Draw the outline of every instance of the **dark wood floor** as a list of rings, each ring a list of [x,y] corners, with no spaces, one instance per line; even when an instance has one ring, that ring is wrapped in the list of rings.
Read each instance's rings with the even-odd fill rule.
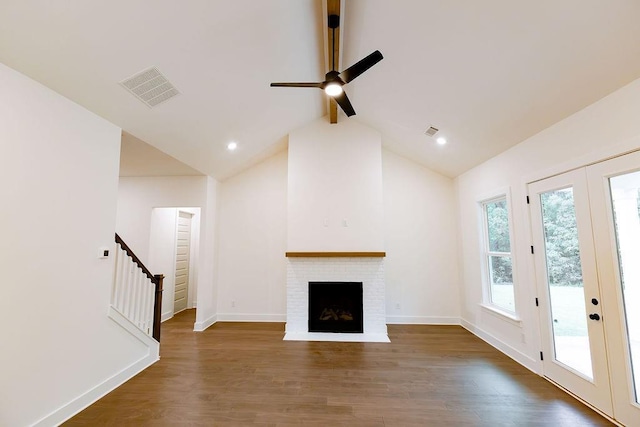
[[[193,333],[194,311],[190,309],[163,323],[161,360],[66,423],[67,426],[137,426],[142,425],[165,426],[256,426],[528,426],[590,426],[611,425],[608,421],[541,378],[527,370],[459,326],[389,326],[390,344],[364,343],[282,342],[284,324],[232,323],[216,324],[203,333]]]

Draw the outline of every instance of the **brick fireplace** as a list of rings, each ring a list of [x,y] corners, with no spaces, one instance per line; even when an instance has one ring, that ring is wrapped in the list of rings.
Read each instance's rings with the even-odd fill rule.
[[[289,256],[287,264],[287,318],[285,340],[324,341],[385,342],[390,342],[387,335],[385,297],[384,268],[384,258],[379,255],[374,256],[359,256],[329,257],[315,256],[311,257],[297,256]],[[363,333],[316,332],[309,332],[309,282],[362,282]]]

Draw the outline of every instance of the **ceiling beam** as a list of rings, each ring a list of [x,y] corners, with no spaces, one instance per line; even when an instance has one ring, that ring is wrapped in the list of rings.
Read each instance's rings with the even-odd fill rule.
[[[342,23],[343,21],[341,13],[341,0],[326,0],[326,4],[325,27],[327,30],[327,57],[328,71],[335,70],[340,70],[340,36]],[[337,118],[338,114],[336,101],[332,97],[328,97],[329,101],[329,113],[330,123],[334,124],[337,123]],[[334,31],[328,28],[328,17],[331,15],[336,15],[340,17],[339,21],[339,25],[335,30],[335,36],[336,40],[334,40]]]

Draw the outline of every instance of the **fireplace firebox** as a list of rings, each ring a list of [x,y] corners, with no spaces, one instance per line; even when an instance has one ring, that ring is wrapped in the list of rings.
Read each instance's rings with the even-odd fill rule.
[[[309,332],[363,333],[363,287],[362,282],[309,282],[309,314],[308,328]]]

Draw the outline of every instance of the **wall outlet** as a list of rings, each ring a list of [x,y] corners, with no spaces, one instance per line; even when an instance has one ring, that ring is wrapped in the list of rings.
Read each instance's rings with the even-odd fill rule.
[[[396,304],[395,308],[399,310],[400,308],[400,303],[396,303]]]
[[[235,300],[232,300],[231,303],[231,307],[234,308],[235,308]]]
[[[347,219],[343,219],[342,222],[342,227],[348,227],[348,223]]]

